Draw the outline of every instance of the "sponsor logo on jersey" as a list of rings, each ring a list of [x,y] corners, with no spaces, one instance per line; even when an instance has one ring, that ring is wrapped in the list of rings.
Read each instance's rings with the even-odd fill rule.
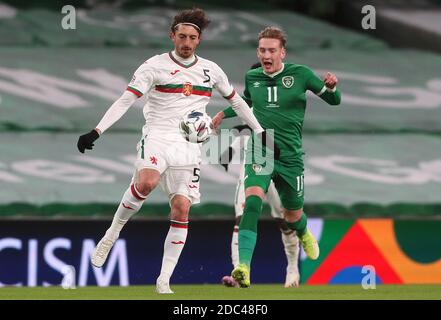
[[[190,96],[192,93],[192,89],[193,87],[191,83],[190,82],[186,82],[185,84],[184,82],[183,89],[183,94],[186,96]]]
[[[256,173],[260,173],[262,170],[262,166],[258,164],[254,164],[253,163],[252,168]]]
[[[181,70],[175,70],[169,73],[172,75],[174,75],[180,71]]]
[[[292,76],[285,76],[283,77],[282,78],[282,82],[283,86],[287,88],[291,88],[294,84],[294,77]]]
[[[260,82],[257,81],[253,83],[253,87],[256,88],[260,86]]]
[[[189,188],[193,189],[194,188],[199,188],[195,185],[189,185]]]

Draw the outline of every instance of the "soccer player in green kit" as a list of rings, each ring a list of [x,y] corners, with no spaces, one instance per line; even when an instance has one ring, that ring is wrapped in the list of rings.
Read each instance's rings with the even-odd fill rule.
[[[243,216],[239,228],[239,264],[232,272],[232,277],[238,282],[240,286],[245,288],[250,286],[250,267],[257,237],[257,226],[258,218],[262,209],[262,201],[272,178],[280,196],[284,211],[284,218],[289,228],[296,231],[303,249],[309,258],[315,260],[319,255],[319,249],[317,241],[307,227],[307,217],[303,211],[304,193],[304,171],[302,141],[302,130],[306,106],[306,91],[310,90],[329,104],[334,105],[340,104],[341,98],[340,92],[336,87],[338,81],[335,75],[328,72],[323,80],[319,79],[307,66],[282,62],[286,55],[286,36],[281,29],[274,27],[268,27],[259,33],[257,54],[262,67],[246,72],[244,98],[253,109],[254,114],[261,125],[266,130],[274,129],[274,136],[275,148],[280,149],[280,156],[274,160],[274,165],[271,172],[263,170],[259,156],[259,147],[255,139],[250,139],[249,145],[246,157],[245,180],[245,206]],[[236,116],[235,112],[230,107],[216,114],[213,120],[213,125],[216,129],[223,119]]]

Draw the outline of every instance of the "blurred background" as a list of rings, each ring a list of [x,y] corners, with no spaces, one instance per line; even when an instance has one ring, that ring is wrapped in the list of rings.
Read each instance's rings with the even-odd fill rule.
[[[168,228],[168,198],[159,188],[152,193],[137,216],[127,225],[104,268],[96,269],[90,265],[89,254],[108,227],[119,202],[131,179],[136,149],[144,122],[141,100],[115,125],[96,142],[94,151],[82,156],[76,147],[78,136],[93,129],[107,109],[123,92],[137,67],[152,56],[173,49],[168,34],[171,21],[179,9],[197,6],[205,9],[212,22],[204,34],[197,54],[220,65],[238,92],[242,92],[245,71],[256,61],[256,34],[266,26],[277,25],[286,31],[288,38],[286,61],[308,65],[321,77],[329,70],[337,75],[342,96],[342,105],[332,108],[310,93],[304,127],[305,171],[305,207],[310,227],[320,242],[321,256],[317,261],[299,260],[302,284],[362,283],[362,266],[371,265],[376,269],[377,284],[441,283],[441,2],[437,0],[409,1],[244,0],[240,1],[211,0],[199,1],[114,0],[49,1],[0,0],[0,285],[27,286],[60,285],[67,265],[75,267],[77,286],[153,284],[160,270],[163,244]],[[238,172],[237,164],[228,173],[218,164],[204,164],[201,168],[202,203],[191,208],[188,241],[172,279],[172,283],[219,283],[222,276],[231,272],[230,245],[234,221],[233,205]],[[261,218],[252,278],[253,283],[284,283],[286,263],[280,234],[266,204]],[[228,105],[217,92],[206,109],[211,116]],[[74,29],[64,29],[62,22],[71,10],[62,12],[64,5],[71,5],[75,10]],[[228,128],[240,123],[237,119],[223,121],[223,127]],[[373,7],[375,18],[366,20]],[[372,28],[363,28],[363,19]]]

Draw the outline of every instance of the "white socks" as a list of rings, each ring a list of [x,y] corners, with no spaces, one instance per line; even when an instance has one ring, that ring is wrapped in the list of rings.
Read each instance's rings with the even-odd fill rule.
[[[114,216],[112,223],[110,227],[106,232],[105,237],[114,242],[118,239],[120,232],[126,223],[134,214],[138,212],[142,205],[146,197],[140,194],[133,183],[124,194],[119,206]]]
[[[161,272],[159,278],[169,281],[177,263],[186,241],[188,230],[188,221],[183,221],[171,220],[170,228],[164,243],[164,253],[162,263]]]
[[[239,227],[235,225],[232,236],[231,249],[231,256],[233,267],[236,268],[239,263],[239,259],[238,240],[238,235]]]
[[[295,269],[297,268],[299,252],[299,242],[298,237],[297,237],[295,232],[291,232],[288,234],[284,234],[282,231],[282,241],[284,245],[284,249],[287,259],[288,264],[287,267],[287,271],[290,271],[290,269]]]
[[[162,263],[161,273],[159,277],[168,283],[178,261],[187,238],[188,226],[188,221],[183,221],[171,220],[170,228],[164,243],[164,253]],[[131,184],[124,194],[119,206],[114,216],[111,226],[106,232],[105,237],[114,242],[118,239],[120,232],[126,223],[133,215],[139,211],[146,197],[141,194],[136,188],[134,184]]]

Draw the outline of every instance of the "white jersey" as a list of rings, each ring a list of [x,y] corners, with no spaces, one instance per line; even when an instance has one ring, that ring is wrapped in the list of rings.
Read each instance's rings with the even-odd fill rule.
[[[209,60],[196,56],[194,62],[186,66],[177,61],[171,52],[155,56],[149,59],[137,69],[127,89],[138,96],[147,95],[147,102],[144,107],[143,111],[146,123],[143,129],[143,135],[157,135],[166,136],[169,141],[180,141],[184,140],[179,130],[179,121],[187,114],[194,110],[204,112],[212,94],[214,87],[225,98],[230,99],[235,93],[233,88],[230,84],[226,75],[217,64]]]

